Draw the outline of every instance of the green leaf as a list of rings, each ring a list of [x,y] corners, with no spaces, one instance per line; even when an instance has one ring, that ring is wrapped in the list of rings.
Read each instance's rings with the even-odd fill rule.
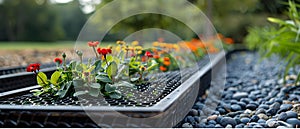
[[[97,66],[92,65],[94,66],[92,66],[88,69],[87,70],[88,72],[92,72],[95,68]]]
[[[37,83],[41,86],[43,87],[48,86],[48,80],[46,74],[42,72],[39,72],[37,75]]]
[[[105,86],[105,91],[109,93],[114,92],[116,89],[117,88],[113,85],[107,83]]]
[[[57,71],[55,71],[52,75],[50,81],[52,84],[57,85],[57,82],[61,75],[61,72]]]
[[[117,62],[112,61],[114,62],[111,62],[107,68],[107,73],[110,78],[111,78],[116,75],[117,75],[118,67],[116,63]]]
[[[99,83],[92,83],[90,86],[90,87],[98,89],[102,87],[101,86]]]
[[[89,90],[89,94],[94,97],[98,97],[99,93],[100,95],[100,90],[96,89],[92,89],[94,90]]]
[[[147,71],[150,71],[154,69],[159,65],[155,60],[151,60],[151,64],[147,69]]]
[[[65,82],[63,89],[59,90],[57,93],[57,94],[60,98],[64,98],[70,89],[70,88],[72,84],[72,82],[70,81],[66,83]]]
[[[100,72],[102,68],[103,69],[101,65],[102,61],[101,60],[97,60],[94,64],[94,66],[96,66],[94,70],[93,69],[92,74],[95,73],[99,72],[99,70]]]
[[[135,82],[139,80],[139,77],[135,78],[131,78],[130,80],[131,82]]]
[[[122,94],[119,92],[112,92],[114,93],[110,93],[109,96],[110,98],[114,99],[118,99],[122,98]]]
[[[73,82],[74,87],[82,87],[84,84],[84,80],[80,78],[78,79],[74,79]]]
[[[77,62],[75,61],[71,61],[69,64],[69,66],[71,69],[75,69]]]
[[[112,62],[114,58],[113,57],[112,55],[107,55],[106,58],[107,62]]]
[[[286,22],[280,19],[270,17],[266,19],[268,20],[268,21],[279,24],[283,25],[287,23]]]
[[[78,91],[73,94],[74,97],[79,96],[85,94],[89,93],[87,92],[89,91]]]
[[[297,76],[297,78],[295,82],[296,87],[297,85],[300,80],[300,71]]]
[[[36,91],[36,92],[32,94],[35,96],[39,96],[45,92],[40,91]]]
[[[112,81],[108,76],[98,75],[97,77],[96,75],[96,80],[101,81],[99,82],[112,83]]]

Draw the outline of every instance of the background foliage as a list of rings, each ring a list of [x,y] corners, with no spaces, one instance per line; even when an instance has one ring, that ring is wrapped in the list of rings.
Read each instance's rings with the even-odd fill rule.
[[[0,0],[0,41],[48,41],[71,40],[76,40],[78,34],[85,22],[92,13],[84,13],[83,10],[86,4],[94,4],[95,7],[99,8],[112,1],[113,0],[102,0],[101,4],[95,3],[81,2],[85,0],[76,0],[66,3],[53,3],[49,0]],[[226,36],[233,37],[238,42],[242,42],[244,37],[247,33],[247,26],[261,26],[269,24],[266,19],[267,16],[285,17],[282,15],[286,10],[286,5],[279,4],[283,1],[288,1],[286,0],[245,0],[241,1],[237,0],[187,0],[204,11],[214,24],[218,32],[222,33]],[[187,40],[191,39],[193,36],[191,31],[184,26],[184,24],[169,17],[151,14],[146,14],[144,15],[138,15],[125,19],[115,26],[111,32],[105,39],[110,41],[122,38],[119,33],[131,33],[146,27],[168,28],[176,34]],[[129,9],[134,4],[128,3],[124,3],[123,9]],[[110,12],[113,16],[113,12],[118,11],[117,9]],[[173,1],[176,2],[186,2],[184,1]],[[150,0],[148,4],[152,4]]]

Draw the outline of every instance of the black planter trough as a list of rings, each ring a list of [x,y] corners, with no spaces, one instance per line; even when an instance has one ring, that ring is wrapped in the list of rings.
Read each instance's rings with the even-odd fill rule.
[[[156,87],[161,89],[158,97],[154,98],[147,96],[146,91],[134,91],[141,94],[141,101],[138,102],[122,100],[117,100],[105,98],[100,99],[88,98],[81,98],[69,97],[59,100],[55,100],[48,96],[44,96],[39,98],[32,95],[29,91],[33,89],[39,88],[32,73],[21,72],[0,76],[0,127],[173,127],[179,123],[187,114],[194,103],[198,95],[203,95],[209,87],[212,74],[212,68],[220,67],[225,59],[225,52],[222,51],[217,54],[212,54],[203,58],[198,65],[200,69],[198,71],[186,69],[179,72],[177,71],[162,74],[161,76],[166,79],[166,86]],[[49,76],[56,68],[47,68],[42,70],[44,72]],[[151,84],[159,84],[159,82]],[[180,81],[173,81],[175,80],[182,80]]]

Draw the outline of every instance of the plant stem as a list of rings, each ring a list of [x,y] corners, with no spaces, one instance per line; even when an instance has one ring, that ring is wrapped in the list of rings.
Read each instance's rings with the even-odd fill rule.
[[[108,66],[108,62],[107,61],[106,56],[104,56],[105,61],[107,66]]]
[[[143,72],[142,72],[138,75],[140,75],[139,80],[139,82],[141,82],[143,77]]]
[[[98,59],[98,55],[96,51],[96,49],[97,48],[93,47],[93,50],[95,54],[97,59]]]
[[[66,69],[66,62],[65,58],[63,58],[63,63],[64,69],[66,72],[67,67]]]

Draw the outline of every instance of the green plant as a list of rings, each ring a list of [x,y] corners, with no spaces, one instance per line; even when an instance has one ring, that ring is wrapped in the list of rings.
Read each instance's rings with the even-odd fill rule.
[[[28,66],[27,71],[30,72],[34,72],[37,77],[37,82],[42,88],[31,91],[37,96],[44,94],[49,94],[56,97],[63,98],[67,96],[77,96],[87,94],[91,96],[98,97],[100,94],[108,97],[118,99],[122,97],[121,93],[118,89],[118,87],[129,87],[133,88],[134,85],[126,81],[118,81],[116,77],[118,70],[118,64],[119,60],[108,54],[111,54],[111,48],[98,48],[96,53],[95,47],[100,43],[97,43],[91,46],[89,42],[89,46],[93,48],[96,55],[96,59],[93,63],[92,58],[89,59],[87,63],[84,63],[82,58],[84,54],[80,51],[76,51],[77,54],[81,61],[73,61],[66,65],[66,56],[67,55],[63,54],[63,60],[59,58],[55,58],[54,61],[57,65],[57,69],[52,75],[50,79],[48,79],[45,73],[39,71],[40,64],[32,64]],[[98,58],[100,54],[103,58],[103,60]]]
[[[247,44],[250,49],[256,49],[265,57],[269,57],[274,54],[277,55],[287,63],[284,73],[284,83],[286,82],[285,77],[287,76],[288,72],[291,68],[294,68],[300,64],[300,43],[299,39],[300,33],[300,13],[296,10],[299,5],[292,1],[289,1],[288,4],[289,5],[288,14],[289,20],[283,20],[269,17],[268,20],[269,21],[278,25],[279,26],[270,26],[262,28],[256,27],[249,29],[249,33],[245,40]],[[296,73],[295,69],[294,71],[298,76],[295,83],[299,82],[300,78],[300,72]]]

